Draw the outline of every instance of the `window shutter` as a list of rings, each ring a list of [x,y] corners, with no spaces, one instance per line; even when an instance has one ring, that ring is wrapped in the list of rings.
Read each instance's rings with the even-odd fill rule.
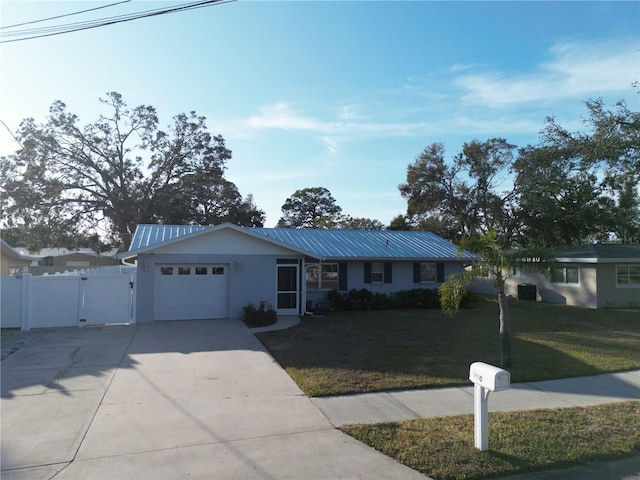
[[[421,283],[421,268],[420,263],[414,263],[413,266],[413,282],[416,283]]]
[[[392,263],[384,263],[384,283],[392,283]]]
[[[365,262],[364,265],[364,282],[365,284],[369,284],[371,283],[371,279],[372,265],[370,262]]]
[[[445,268],[444,267],[444,263],[436,263],[436,281],[439,283],[443,283],[445,280],[445,276],[444,272]]]
[[[348,287],[347,286],[347,263],[339,263],[339,282],[338,289],[342,291],[346,291]]]

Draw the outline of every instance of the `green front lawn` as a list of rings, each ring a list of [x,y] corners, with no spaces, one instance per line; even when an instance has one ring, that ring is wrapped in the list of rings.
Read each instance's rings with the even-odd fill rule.
[[[322,318],[304,317],[300,325],[292,329],[258,334],[259,338],[305,393],[312,396],[468,384],[468,365],[476,360],[499,365],[498,305],[492,297],[481,297],[480,301],[451,319],[438,310],[413,310],[346,312],[333,313]],[[593,310],[532,302],[512,300],[510,304],[513,335],[513,366],[510,370],[512,383],[589,375],[640,368],[640,311],[631,309]]]
[[[541,470],[557,469],[573,465],[582,465],[594,461],[629,457],[640,453],[640,402],[633,401],[581,408],[545,409],[519,412],[489,413],[489,451],[482,452],[474,448],[474,421],[472,415],[424,419],[368,425],[343,426],[343,431],[404,464],[437,480],[478,480]]]
[[[461,310],[453,320],[436,310],[341,312],[321,318],[303,318],[300,325],[292,329],[257,335],[307,395],[321,395],[468,384],[468,365],[475,361],[499,364],[498,305],[492,297],[484,297],[473,308]],[[407,465],[437,480],[490,478],[518,473],[558,468],[600,460],[640,454],[640,401],[581,408],[554,409],[489,414],[489,452],[480,452],[474,448],[472,415],[342,427],[343,431]],[[531,302],[510,300],[513,337],[513,366],[510,370],[512,383],[596,374],[640,368],[640,310],[592,310]]]

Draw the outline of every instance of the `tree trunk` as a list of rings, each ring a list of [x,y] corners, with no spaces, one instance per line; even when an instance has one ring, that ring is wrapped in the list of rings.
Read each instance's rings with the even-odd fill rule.
[[[500,310],[500,364],[501,368],[509,368],[512,366],[511,341],[511,333],[510,316],[508,300],[503,291],[498,291],[498,302]]]

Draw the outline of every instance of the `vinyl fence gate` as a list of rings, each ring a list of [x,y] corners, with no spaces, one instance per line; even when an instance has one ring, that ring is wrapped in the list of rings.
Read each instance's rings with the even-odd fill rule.
[[[30,274],[25,274],[15,277],[2,277],[0,281],[0,319],[2,328],[20,328],[24,330],[41,327],[78,326],[104,324],[124,324],[135,323],[135,291],[136,273],[129,274],[73,275],[34,276]]]

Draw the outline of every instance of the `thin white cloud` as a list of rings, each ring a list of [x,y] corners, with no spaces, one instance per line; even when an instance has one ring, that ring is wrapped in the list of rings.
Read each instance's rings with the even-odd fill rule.
[[[455,80],[455,84],[467,91],[461,99],[466,102],[494,107],[507,106],[513,104],[590,96],[628,90],[632,82],[638,80],[638,64],[639,56],[637,42],[574,42],[555,45],[550,51],[553,57],[551,61],[539,65],[537,71],[513,77],[501,72],[482,73],[462,75]]]
[[[275,104],[261,107],[258,115],[251,116],[246,123],[248,127],[258,129],[273,129],[296,130],[321,131],[332,130],[331,124],[320,122],[312,118],[301,115],[295,112],[287,102],[280,102]]]
[[[349,104],[347,105],[343,105],[339,107],[338,118],[342,120],[348,121],[360,119],[363,106],[362,104]]]

